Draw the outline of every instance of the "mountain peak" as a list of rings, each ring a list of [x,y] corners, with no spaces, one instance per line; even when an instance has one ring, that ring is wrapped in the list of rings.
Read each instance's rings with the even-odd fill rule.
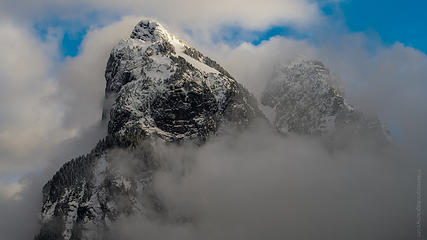
[[[172,39],[173,37],[166,29],[163,25],[156,21],[151,19],[143,19],[135,26],[132,32],[130,37],[134,39],[140,39],[146,41],[157,42],[155,41],[165,40],[167,41]]]
[[[382,141],[389,137],[378,119],[369,117],[357,110],[346,101],[339,86],[338,79],[333,76],[330,71],[322,62],[304,57],[298,57],[286,65],[282,65],[277,68],[274,76],[268,84],[262,97],[262,104],[273,108],[274,112],[273,124],[281,133],[294,133],[308,135],[335,135],[339,130],[352,131],[354,135],[358,134],[375,136]]]
[[[250,94],[243,88],[217,63],[169,33],[160,23],[150,20],[142,20],[136,26],[130,37],[121,41],[112,51],[107,66],[105,75],[107,83],[106,96],[116,95],[117,97],[110,111],[109,133],[115,136],[136,139],[149,136],[156,136],[167,141],[195,139],[204,140],[211,132],[215,132],[219,124],[217,114],[222,115],[232,100],[233,95],[252,98]],[[258,115],[258,111],[252,111],[244,99],[238,99],[242,102],[248,117]]]
[[[158,22],[151,20],[142,20],[137,24],[130,37],[121,41],[112,49],[105,71],[106,84],[105,95],[112,105],[105,108],[104,114],[109,116],[107,137],[99,142],[90,153],[67,162],[61,168],[43,188],[42,227],[36,240],[106,239],[103,234],[108,234],[113,222],[122,216],[151,214],[155,216],[170,218],[166,206],[153,188],[154,173],[161,168],[162,160],[152,151],[157,142],[178,144],[184,142],[202,145],[212,136],[227,134],[227,129],[240,130],[246,129],[257,119],[265,120],[255,98],[225,70],[219,64],[171,34]],[[276,112],[276,118],[273,124],[281,133],[292,132],[302,134],[314,134],[328,132],[329,129],[354,125],[357,131],[364,128],[368,133],[379,129],[379,121],[369,121],[345,102],[343,97],[327,83],[330,76],[329,71],[321,62],[303,59],[279,69],[276,78],[269,85],[263,98],[263,104],[271,106]],[[123,164],[129,167],[123,168]]]
[[[151,206],[159,206],[163,205],[152,189],[153,172],[159,167],[159,161],[150,153],[150,147],[158,141],[169,143],[192,142],[200,145],[205,143],[209,137],[225,133],[227,128],[242,130],[248,127],[255,119],[263,117],[255,98],[217,63],[172,35],[158,22],[150,20],[142,20],[137,25],[129,38],[122,40],[112,49],[105,72],[106,84],[105,93],[108,100],[112,105],[105,108],[104,116],[108,116],[108,135],[88,154],[66,163],[43,188],[42,228],[36,240],[61,239],[106,239],[101,236],[109,227],[108,223],[126,214],[146,214]],[[140,151],[136,162],[122,158],[117,160],[124,164],[130,164],[135,171],[130,174],[116,167],[114,152],[119,150],[130,154]],[[162,209],[157,207],[153,209],[160,214]]]

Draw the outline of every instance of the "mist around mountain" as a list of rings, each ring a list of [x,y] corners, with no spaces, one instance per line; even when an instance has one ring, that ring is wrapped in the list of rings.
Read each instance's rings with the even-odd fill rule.
[[[205,46],[199,41],[203,34],[196,31],[190,36],[169,24],[165,35],[172,37],[174,32],[189,43],[177,40],[174,44],[151,44],[147,37],[144,44],[136,36],[130,37],[139,19],[127,17],[107,26],[91,28],[82,44],[79,55],[54,64],[45,44],[40,45],[33,35],[8,23],[0,27],[2,56],[0,62],[7,81],[1,83],[2,107],[9,115],[2,114],[1,122],[7,134],[1,136],[0,148],[2,159],[0,182],[0,239],[16,240],[38,238],[75,239],[202,239],[413,239],[424,226],[420,221],[425,210],[418,189],[424,190],[426,130],[424,126],[427,115],[425,104],[427,95],[423,86],[427,62],[425,54],[399,43],[389,46],[379,44],[363,34],[347,34],[336,36],[328,31],[320,30],[328,39],[317,44],[286,37],[274,37],[257,45],[246,43],[230,47],[220,42]],[[225,114],[220,95],[223,86],[238,93],[233,101],[236,107]],[[31,172],[20,180],[7,178],[18,173],[10,167],[31,167]],[[155,105],[147,105],[146,96],[171,96],[158,99]],[[142,133],[158,139],[140,142]],[[173,75],[184,81],[162,82]],[[143,74],[151,79],[146,86],[140,81]],[[188,19],[187,15],[174,9],[175,14]],[[188,14],[204,15],[187,8]],[[1,185],[6,181],[17,181],[12,185]],[[209,33],[217,31],[202,25]],[[105,72],[107,65],[109,76],[106,83]],[[299,100],[297,105],[287,102]],[[230,20],[214,18],[220,22]],[[19,65],[10,60],[18,59]]]
[[[106,69],[106,100],[104,105],[103,122],[108,124],[107,136],[89,153],[66,163],[43,188],[42,227],[36,239],[290,239],[406,239],[414,236],[413,223],[414,209],[408,212],[408,206],[413,205],[413,191],[407,187],[413,183],[412,163],[402,161],[403,154],[396,149],[386,127],[375,117],[357,110],[345,100],[344,94],[326,67],[320,61],[296,59],[284,66],[276,65],[278,70],[267,85],[260,102],[220,65],[168,32],[163,26],[153,20],[142,20],[134,29],[129,39],[125,39],[113,48]]]

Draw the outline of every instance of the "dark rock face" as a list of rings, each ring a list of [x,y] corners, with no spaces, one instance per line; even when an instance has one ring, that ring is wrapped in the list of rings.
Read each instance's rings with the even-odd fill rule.
[[[153,104],[153,113],[152,115],[155,123],[161,130],[175,134],[196,134],[201,133],[197,136],[203,139],[203,135],[207,135],[216,131],[218,119],[217,115],[218,109],[214,95],[208,91],[207,86],[200,86],[191,82],[182,82],[182,84],[169,86],[170,93],[166,96],[159,96],[154,99]]]
[[[228,126],[238,129],[245,129],[255,118],[264,118],[253,96],[239,84],[218,64],[170,34],[158,22],[143,20],[136,26],[129,39],[123,40],[112,50],[105,73],[106,81],[106,96],[115,97],[110,112],[103,112],[104,117],[109,113],[108,136],[100,141],[92,152],[66,163],[43,188],[42,228],[36,240],[59,239],[105,239],[102,233],[108,232],[109,225],[122,215],[146,214],[153,208],[159,213],[166,211],[151,189],[152,172],[159,168],[159,161],[152,151],[152,145],[156,140],[168,143],[191,142],[202,144],[211,136],[218,133],[219,128]]]

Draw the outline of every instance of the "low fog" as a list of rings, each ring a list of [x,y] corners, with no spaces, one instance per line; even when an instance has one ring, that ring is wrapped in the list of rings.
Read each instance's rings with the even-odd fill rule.
[[[33,239],[40,229],[40,215],[42,203],[42,188],[60,168],[63,164],[71,159],[90,152],[97,142],[106,135],[106,127],[105,122],[101,122],[85,129],[84,133],[55,145],[49,152],[49,158],[45,159],[46,163],[41,167],[32,171],[19,179],[18,185],[20,189],[13,191],[9,196],[1,192],[0,197],[0,239],[14,240]]]
[[[111,239],[313,239],[415,239],[416,193],[416,182],[417,172],[413,161],[404,158],[396,148],[390,147],[375,149],[363,144],[367,139],[351,139],[353,143],[342,148],[327,148],[324,139],[277,135],[267,124],[257,123],[246,131],[235,135],[214,138],[200,148],[189,145],[183,146],[156,144],[154,150],[163,167],[155,175],[153,182],[155,192],[167,210],[167,215],[146,214],[150,217],[135,216],[122,217],[112,225]],[[117,155],[122,165],[133,160],[132,155]],[[180,218],[185,219],[180,224],[173,220]]]

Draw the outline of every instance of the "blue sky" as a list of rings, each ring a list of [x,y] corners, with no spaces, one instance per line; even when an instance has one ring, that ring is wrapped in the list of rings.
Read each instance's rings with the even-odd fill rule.
[[[343,16],[346,25],[350,31],[365,32],[370,32],[377,33],[385,44],[392,44],[397,41],[411,47],[416,48],[426,53],[427,51],[427,17],[425,14],[427,7],[427,1],[423,0],[408,0],[404,1],[398,0],[348,0],[341,3],[337,8],[332,4],[328,5],[323,8],[326,13],[339,15]]]
[[[39,22],[34,25],[35,30],[42,40],[46,40],[46,39],[52,30],[58,31],[62,35],[62,39],[60,43],[60,53],[63,57],[70,56],[76,56],[80,45],[88,31],[89,27],[78,23],[74,23],[70,21],[64,21],[57,18],[49,19],[45,21]]]
[[[400,42],[407,46],[415,48],[427,54],[427,18],[424,13],[427,8],[427,1],[421,0],[408,0],[404,1],[392,0],[345,0],[338,3],[327,3],[322,5],[322,12],[329,18],[331,22],[340,22],[349,32],[362,32],[379,38],[383,44],[390,45],[396,42]],[[90,26],[77,22],[68,22],[63,20],[53,19],[49,19],[35,24],[35,29],[43,39],[47,33],[47,29],[52,28],[59,29],[63,36],[60,46],[60,52],[62,57],[71,56],[76,56],[82,41]],[[250,31],[244,30],[238,27],[228,26],[224,28],[224,35],[218,37],[217,41],[221,40],[235,46],[243,41],[248,41],[258,45],[262,40],[266,40],[273,36],[286,36],[298,39],[307,38],[307,34],[296,30],[288,26],[274,26],[264,31]],[[89,18],[96,20],[97,16],[95,14]]]

